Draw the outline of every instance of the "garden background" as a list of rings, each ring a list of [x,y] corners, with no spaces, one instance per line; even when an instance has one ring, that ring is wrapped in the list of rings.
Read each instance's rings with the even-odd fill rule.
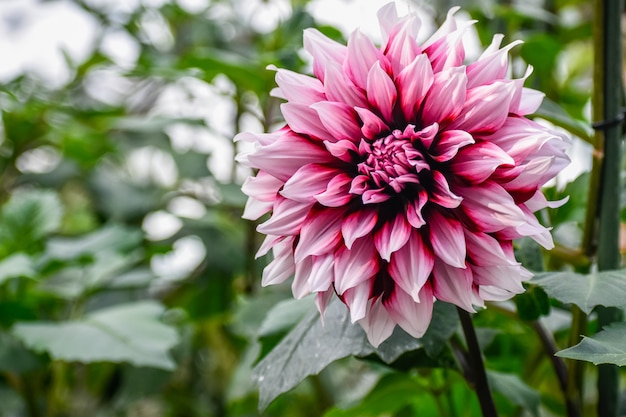
[[[293,301],[289,284],[261,289],[260,274],[268,259],[254,259],[262,239],[253,223],[240,218],[246,198],[239,189],[250,171],[234,163],[234,155],[246,149],[231,140],[238,131],[270,131],[280,126],[279,99],[268,96],[275,84],[269,65],[310,73],[310,59],[302,50],[302,30],[312,26],[342,43],[357,26],[373,38],[380,37],[374,14],[387,1],[273,0],[141,0],[6,1],[0,3],[0,234],[0,416],[56,417],[61,416],[349,416],[480,415],[479,404],[454,355],[455,345],[464,345],[456,313],[440,303],[430,332],[422,342],[400,337],[375,352],[359,334],[334,328],[345,322],[345,312],[332,310],[330,329],[321,327],[311,298]],[[537,117],[570,133],[572,164],[546,192],[552,200],[570,196],[566,206],[540,213],[543,223],[552,226],[557,249],[544,253],[533,241],[519,240],[517,256],[533,272],[565,270],[561,279],[574,280],[593,269],[594,258],[587,256],[588,203],[596,198],[591,172],[594,141],[592,118],[594,3],[574,0],[494,1],[398,1],[400,12],[419,11],[426,35],[442,22],[449,8],[460,4],[462,18],[479,20],[464,41],[475,59],[496,32],[505,34],[504,44],[520,38],[525,43],[511,50],[513,73],[520,77],[529,63],[535,68],[526,85],[547,93]],[[584,415],[595,414],[597,367],[567,360],[570,382],[564,393],[544,338],[558,350],[577,344],[582,333],[593,335],[597,328],[593,307],[606,301],[607,289],[599,291],[598,302],[572,306],[576,298],[554,295],[565,291],[531,284],[527,293],[476,314],[475,323],[501,416],[566,416],[566,398],[578,398]],[[272,362],[267,360],[299,331],[298,346]],[[616,284],[613,305],[626,304],[624,284]],[[621,415],[626,415],[626,399],[622,398]],[[278,373],[270,367],[284,364]]]

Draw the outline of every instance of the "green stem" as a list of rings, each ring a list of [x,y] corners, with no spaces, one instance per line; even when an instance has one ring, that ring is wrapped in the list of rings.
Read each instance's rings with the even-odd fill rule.
[[[472,378],[472,383],[476,391],[479,401],[483,417],[498,417],[489,386],[480,348],[470,313],[457,307],[458,313],[466,340],[469,356]]]
[[[622,66],[621,24],[623,0],[595,0],[596,17],[594,28],[595,46],[600,48],[595,53],[596,62],[600,62],[602,67],[594,69],[599,73],[594,78],[602,80],[600,85],[596,84],[594,94],[602,96],[593,103],[602,101],[602,111],[597,113],[602,117],[595,121],[616,121],[620,116],[623,91],[621,78]],[[619,248],[620,210],[620,198],[621,191],[620,178],[621,148],[620,138],[622,128],[621,123],[610,123],[601,129],[603,136],[603,155],[600,179],[598,229],[598,270],[619,269],[621,258]],[[619,401],[619,373],[617,365],[599,365],[597,415],[604,417],[616,417]],[[611,323],[622,319],[622,310],[602,307],[597,309],[598,315],[598,328],[601,329]]]

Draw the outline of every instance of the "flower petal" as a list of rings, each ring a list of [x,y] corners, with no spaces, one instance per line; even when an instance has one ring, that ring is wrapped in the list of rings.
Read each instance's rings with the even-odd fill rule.
[[[316,195],[315,198],[319,203],[327,207],[340,207],[349,203],[353,196],[349,191],[351,184],[352,178],[348,175],[344,173],[340,173],[331,179],[326,190],[322,193]]]
[[[348,289],[343,293],[342,299],[349,309],[352,323],[353,323],[364,318],[366,314],[372,287],[372,280],[368,280],[354,287]]]
[[[422,114],[422,122],[424,126],[429,126],[436,122],[440,124],[445,121],[452,120],[456,118],[462,111],[466,100],[466,90],[467,78],[465,74],[465,67],[453,67],[435,74],[433,83],[425,99]]]
[[[491,84],[476,87],[467,91],[467,99],[464,104],[462,111],[456,119],[450,124],[449,129],[457,129],[467,131],[471,133],[476,132],[493,132],[499,129],[505,122],[509,114],[509,107],[513,97],[514,85],[511,81],[505,82],[495,82]]]
[[[389,274],[397,285],[405,292],[411,296],[415,302],[420,302],[420,292],[431,274],[434,263],[434,256],[431,249],[423,240],[421,233],[417,230],[413,230],[407,244],[397,251],[392,254],[388,269]]]
[[[401,289],[396,288],[390,297],[383,297],[383,303],[392,320],[413,337],[418,338],[422,337],[428,328],[432,318],[433,306],[433,291],[428,283],[421,288],[420,297],[421,301],[417,302],[408,294]]]
[[[440,132],[436,141],[429,151],[429,153],[437,162],[446,162],[453,158],[461,148],[467,145],[475,143],[474,139],[471,134],[460,130],[445,130],[447,131]]]
[[[347,47],[347,55],[344,64],[344,71],[357,86],[367,91],[368,83],[368,74],[375,63],[387,60],[384,56],[376,47],[369,38],[362,34],[359,30],[355,30],[349,37]]]
[[[369,302],[365,317],[359,321],[359,323],[366,333],[368,340],[374,347],[378,347],[382,342],[390,337],[395,327],[395,323],[391,318],[383,305],[380,297]]]
[[[324,90],[329,101],[334,102],[341,102],[347,104],[352,107],[356,106],[363,107],[367,106],[367,100],[361,89],[358,88],[345,74],[342,66],[336,63],[332,62],[326,66],[326,73],[324,81]]]
[[[320,81],[324,82],[325,69],[329,63],[343,64],[346,54],[346,46],[330,39],[316,29],[309,28],[304,30],[303,37],[304,48],[313,58],[313,73]]]
[[[299,233],[302,223],[311,209],[312,204],[303,203],[292,200],[279,197],[274,205],[272,216],[268,220],[257,227],[257,231],[264,234],[288,236],[295,235]]]
[[[444,262],[439,261],[435,262],[432,281],[434,295],[439,300],[454,304],[463,309],[470,312],[475,312],[473,305],[473,279],[471,269],[469,268],[462,269],[451,266]]]
[[[356,107],[354,109],[357,113],[363,124],[361,130],[363,137],[373,139],[377,137],[390,130],[387,124],[382,120],[375,114],[369,110],[364,108]]]
[[[309,106],[293,103],[284,103],[280,106],[282,115],[289,126],[294,132],[314,138],[319,139],[336,140],[334,136],[326,130],[319,117],[317,112]]]
[[[292,238],[288,238],[276,243],[273,249],[274,260],[265,267],[262,274],[262,285],[264,286],[278,284],[283,282],[293,275],[295,271],[295,266],[293,256],[293,251],[292,247],[294,239]]]
[[[324,92],[324,87],[320,81],[316,78],[301,74],[285,69],[279,69],[274,66],[268,68],[276,71],[275,81],[279,87],[277,96],[291,102],[305,105],[309,105],[326,99]]]
[[[280,192],[281,195],[289,199],[305,203],[315,201],[315,195],[320,193],[326,190],[330,181],[338,174],[337,169],[318,164],[307,164],[302,167],[285,183],[283,188]]]
[[[357,121],[356,113],[353,108],[344,103],[328,102],[319,102],[310,106],[318,113],[319,119],[335,141],[340,140],[345,140],[358,141],[362,136],[360,127]]]
[[[484,141],[462,149],[455,158],[451,161],[450,168],[454,174],[462,177],[473,183],[481,183],[490,177],[500,165],[509,165],[513,166],[515,162],[509,155],[496,145],[490,142]]]
[[[447,180],[444,175],[437,171],[433,171],[433,181],[432,183],[433,187],[431,191],[429,201],[445,208],[452,209],[457,207],[462,203],[463,198],[455,194],[451,191]]]
[[[318,292],[325,291],[331,288],[334,278],[333,263],[334,265],[334,254],[327,254],[322,256],[313,256],[312,268],[310,273],[309,280],[311,292]]]
[[[367,77],[367,94],[369,103],[380,111],[385,121],[390,123],[393,119],[393,110],[397,97],[397,90],[393,81],[385,71],[381,68],[380,64],[377,60],[371,68]]]
[[[401,213],[396,215],[393,219],[384,223],[374,235],[374,243],[381,258],[387,261],[390,261],[391,254],[404,246],[409,239],[412,229],[404,214]]]
[[[414,123],[426,95],[434,81],[433,71],[430,62],[425,54],[422,54],[417,57],[397,75],[396,81],[398,85],[398,89],[400,96],[400,102],[405,119],[410,123]]]
[[[313,255],[323,255],[332,252],[341,241],[341,226],[345,212],[345,208],[323,208],[313,207],[306,218],[303,222],[298,243],[294,254],[296,263],[308,256]]]
[[[458,220],[444,216],[434,209],[430,214],[428,220],[429,230],[429,239],[434,251],[435,255],[444,262],[457,268],[466,268],[465,260],[466,256],[466,245],[462,225]]]
[[[335,290],[340,296],[348,289],[356,286],[372,278],[379,271],[379,261],[371,238],[367,237],[355,241],[351,249],[344,246],[340,247],[336,254],[334,267],[335,281]]]
[[[370,233],[378,222],[378,213],[376,209],[370,208],[362,208],[345,216],[342,225],[342,233],[346,247],[350,250],[354,242],[359,238],[365,236]]]

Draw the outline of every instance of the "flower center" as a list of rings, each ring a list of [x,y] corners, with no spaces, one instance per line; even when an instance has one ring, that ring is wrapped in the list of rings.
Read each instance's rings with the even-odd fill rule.
[[[408,184],[420,184],[418,173],[423,170],[430,168],[421,151],[414,146],[414,141],[419,140],[414,132],[395,130],[390,134],[384,137],[373,140],[362,139],[359,145],[358,152],[360,161],[357,165],[358,174],[352,182],[351,193],[362,195],[363,203],[379,203],[387,200],[395,194],[402,192]]]

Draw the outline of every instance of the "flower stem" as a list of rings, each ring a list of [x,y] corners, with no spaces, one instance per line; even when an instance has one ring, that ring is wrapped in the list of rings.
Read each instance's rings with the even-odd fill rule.
[[[620,197],[621,190],[620,181],[621,145],[620,138],[623,124],[618,122],[621,116],[622,93],[623,95],[621,75],[622,68],[621,21],[623,4],[623,0],[595,0],[594,36],[595,56],[596,64],[594,78],[594,104],[601,108],[593,113],[597,121],[604,122],[604,126],[596,130],[602,137],[603,155],[600,173],[598,229],[598,270],[609,270],[619,268],[621,258],[619,250],[620,210]],[[597,415],[609,417],[616,416],[619,400],[619,372],[616,365],[599,365]],[[601,329],[611,323],[622,319],[622,311],[615,308],[598,307],[597,311],[598,315],[598,328]]]
[[[458,314],[460,319],[468,348],[469,358],[472,375],[472,383],[476,391],[479,401],[483,417],[498,417],[489,386],[480,348],[478,342],[470,313],[462,309],[457,307]]]

